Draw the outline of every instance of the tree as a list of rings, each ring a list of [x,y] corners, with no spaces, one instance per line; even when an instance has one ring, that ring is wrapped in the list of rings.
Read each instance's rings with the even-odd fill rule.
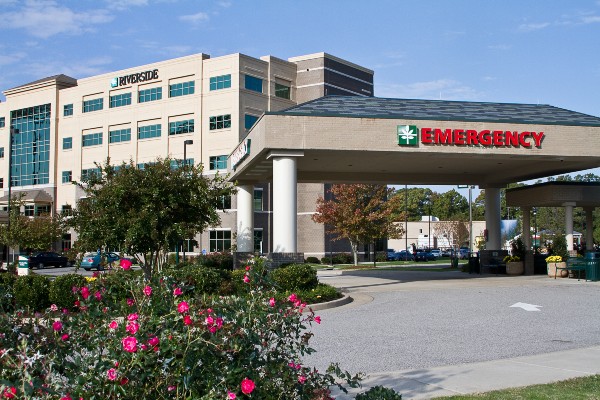
[[[441,194],[437,194],[432,197],[432,215],[437,217],[441,220],[468,220],[469,214],[469,207],[468,200],[454,189]]]
[[[37,250],[48,250],[52,249],[53,244],[59,240],[66,231],[63,218],[59,215],[43,215],[32,217],[22,215],[20,211],[24,204],[24,199],[25,195],[21,192],[20,196],[13,196],[10,200],[10,213],[9,215],[10,225],[0,225],[0,242],[14,248]]]
[[[334,240],[345,238],[349,240],[354,258],[354,265],[358,264],[357,252],[359,243],[370,243],[379,238],[399,238],[403,232],[402,227],[394,223],[393,213],[394,209],[393,203],[388,200],[394,190],[380,185],[352,184],[333,185],[329,192],[330,198],[318,197],[317,202],[316,213],[312,218],[315,222],[325,224],[330,227],[328,232],[338,235]]]
[[[219,174],[213,178],[204,177],[201,166],[182,165],[168,158],[144,165],[144,169],[136,168],[132,160],[129,164],[123,163],[118,169],[110,166],[108,158],[104,166],[98,166],[98,173],[92,174],[85,181],[77,183],[85,192],[85,197],[79,200],[70,224],[79,235],[75,245],[81,252],[103,248],[118,248],[135,257],[140,263],[146,277],[150,278],[153,272],[162,269],[168,258],[168,253],[182,238],[193,237],[210,226],[218,225],[220,221],[217,209],[222,207],[224,197],[232,195],[236,189]]]

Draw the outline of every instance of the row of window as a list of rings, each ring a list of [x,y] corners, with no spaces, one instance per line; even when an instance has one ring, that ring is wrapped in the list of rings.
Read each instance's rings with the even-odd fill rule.
[[[190,81],[169,85],[169,98],[194,94],[195,90],[195,81]],[[138,103],[160,100],[162,99],[162,87],[152,87],[154,88],[143,89],[138,91]],[[209,91],[231,88],[231,74],[210,77]],[[132,101],[132,92],[115,95],[109,97],[109,108],[121,107],[131,105]],[[263,79],[249,75],[245,75],[244,84],[245,89],[260,93],[263,93]],[[83,101],[83,105],[82,109],[83,113],[97,111],[103,109],[103,98],[97,98]],[[290,99],[291,95],[291,90],[290,86],[278,83],[275,83],[275,96],[281,98]],[[73,104],[66,104],[63,108],[63,116],[73,116]],[[4,126],[4,118],[0,118],[0,128]]]

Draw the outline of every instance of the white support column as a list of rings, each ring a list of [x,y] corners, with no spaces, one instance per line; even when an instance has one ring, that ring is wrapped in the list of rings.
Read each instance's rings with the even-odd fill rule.
[[[501,215],[500,192],[500,188],[485,187],[485,209],[486,227],[488,234],[488,239],[486,245],[486,250],[502,250],[501,241]]]
[[[237,252],[254,252],[254,229],[253,194],[253,185],[243,185],[238,186],[237,201]]]
[[[567,202],[562,204],[565,208],[565,231],[566,235],[565,236],[567,244],[567,250],[570,251],[574,250],[573,241],[573,209],[576,204],[573,202]]]
[[[297,181],[296,156],[273,156],[273,252],[278,253],[297,253]]]
[[[586,216],[586,251],[594,251],[593,234],[594,225],[593,222],[593,215],[594,207],[585,207],[584,209]]]
[[[531,218],[530,220],[531,207],[521,207],[522,215],[522,234],[523,242],[527,250],[530,250],[532,245],[531,234]]]

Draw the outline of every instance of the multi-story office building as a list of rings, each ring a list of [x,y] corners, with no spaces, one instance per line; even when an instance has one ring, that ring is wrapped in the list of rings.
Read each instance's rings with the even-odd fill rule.
[[[4,91],[6,102],[0,104],[0,194],[6,208],[9,183],[13,192],[27,192],[25,213],[32,216],[40,213],[69,211],[83,194],[73,182],[97,170],[95,164],[110,158],[111,164],[117,165],[131,160],[140,168],[159,157],[182,159],[194,164],[202,163],[206,174],[227,173],[227,157],[264,111],[282,110],[325,95],[344,95],[373,96],[373,71],[325,53],[318,53],[284,60],[269,56],[254,58],[239,53],[213,58],[205,54],[198,54],[81,79],[58,75],[42,79]],[[330,250],[323,227],[312,222],[310,217],[314,211],[316,198],[325,193],[323,184],[305,184],[298,187],[298,208],[299,250],[308,255],[319,256]],[[226,201],[221,225],[210,229],[198,238],[199,246],[185,251],[221,251],[229,248],[235,235],[236,198]],[[270,252],[271,196],[269,183],[254,188],[255,226],[255,249],[264,253]],[[65,237],[62,247],[69,247],[76,238],[73,233]]]

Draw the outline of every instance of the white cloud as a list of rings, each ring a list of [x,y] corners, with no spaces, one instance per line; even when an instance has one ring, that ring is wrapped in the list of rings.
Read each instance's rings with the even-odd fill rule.
[[[199,13],[188,15],[184,15],[179,17],[180,20],[185,22],[189,22],[193,24],[193,25],[197,25],[207,21],[209,20],[209,16],[207,13],[201,12],[197,12]]]
[[[109,71],[112,60],[109,56],[92,58],[87,60],[71,62],[67,61],[62,62],[56,62],[34,63],[25,65],[24,69],[28,74],[37,78],[56,75],[59,74],[64,74],[76,78],[80,78],[92,76],[104,73]]]
[[[109,8],[113,9],[122,10],[127,9],[134,6],[144,6],[148,5],[148,0],[105,0]]]
[[[16,29],[23,29],[33,36],[46,39],[54,35],[63,33],[70,34],[80,34],[90,30],[92,25],[110,22],[114,18],[105,10],[92,10],[85,12],[76,12],[66,7],[58,5],[56,1],[31,0],[27,0],[22,8],[18,11],[4,13],[0,15],[0,26]]]
[[[13,64],[25,58],[26,57],[26,53],[22,52],[17,52],[19,53],[9,54],[0,54],[0,65],[6,65]]]
[[[522,24],[517,28],[521,31],[525,32],[529,32],[543,29],[551,25],[550,24],[549,22],[544,22],[542,23],[532,23]]]
[[[586,24],[593,23],[600,23],[600,16],[592,15],[594,16],[586,16],[582,17],[582,23]]]
[[[410,84],[377,84],[377,97],[432,99],[453,100],[475,100],[482,99],[484,95],[476,90],[455,80],[449,79],[441,79],[431,81],[408,83]]]
[[[232,3],[231,1],[223,0],[217,2],[218,5],[224,8],[228,8],[231,7]]]
[[[508,50],[512,48],[512,45],[502,44],[498,44],[494,45],[489,45],[488,48],[492,50]]]

